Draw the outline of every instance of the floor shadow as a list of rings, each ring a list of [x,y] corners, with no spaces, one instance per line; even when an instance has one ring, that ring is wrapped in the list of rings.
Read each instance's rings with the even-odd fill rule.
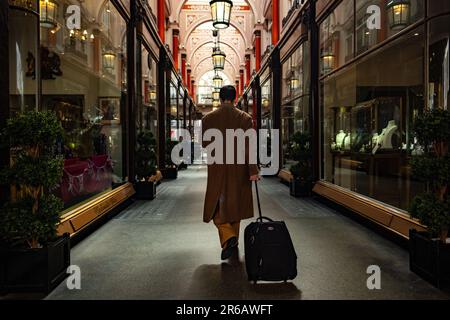
[[[192,282],[185,298],[190,299],[221,300],[301,300],[301,292],[294,283],[263,283],[254,284],[248,280],[243,259],[237,252],[234,256],[227,261],[216,265],[203,265],[197,268],[194,273],[192,278]]]

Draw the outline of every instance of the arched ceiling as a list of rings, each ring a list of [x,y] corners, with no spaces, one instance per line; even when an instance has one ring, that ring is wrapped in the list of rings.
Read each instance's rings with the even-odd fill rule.
[[[197,80],[208,71],[213,69],[211,56],[213,44],[213,29],[210,5],[209,4],[210,0],[185,0],[181,1],[172,1],[174,10],[170,21],[180,28],[180,45],[181,49],[186,55],[192,71],[192,77]],[[245,59],[245,55],[252,46],[252,40],[254,27],[258,9],[255,0],[235,0],[233,8],[230,27],[219,31],[220,36],[221,48],[227,55],[226,64],[225,68],[227,72],[227,76],[234,81],[239,75],[239,70],[243,67]]]

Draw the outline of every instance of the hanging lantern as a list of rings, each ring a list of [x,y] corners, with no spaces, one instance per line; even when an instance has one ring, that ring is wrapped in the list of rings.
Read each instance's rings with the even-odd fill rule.
[[[390,0],[387,4],[387,8],[389,20],[390,28],[393,30],[399,30],[404,28],[410,24],[411,5],[410,0]]]
[[[216,73],[215,77],[213,79],[214,86],[217,90],[218,89],[222,88],[223,84],[223,78],[219,76],[220,75]]]
[[[270,105],[270,101],[268,100],[270,99],[264,98],[262,102],[262,104],[264,108],[268,108]]]
[[[218,90],[214,90],[213,93],[213,100],[218,101],[220,100],[220,91]]]
[[[221,105],[220,104],[218,100],[214,100],[213,103],[213,108],[217,108]]]
[[[294,71],[292,71],[289,80],[289,84],[291,91],[291,92],[295,92],[300,86],[300,81],[296,75]]]
[[[230,24],[231,12],[233,6],[233,2],[230,0],[212,0],[210,3],[212,14],[213,26],[218,29],[224,29],[228,28]]]
[[[212,56],[214,69],[217,70],[224,70],[226,55],[224,52],[219,49],[214,49]]]
[[[113,71],[115,68],[116,55],[113,50],[107,49],[103,54],[103,65],[104,69],[111,71]]]
[[[56,27],[57,23],[56,22],[57,7],[57,4],[56,4],[50,0],[40,0],[40,25],[44,28],[52,29]]]
[[[334,58],[335,58],[334,54],[330,51],[324,51],[321,56],[322,68],[323,74],[325,74],[333,70],[334,68]]]

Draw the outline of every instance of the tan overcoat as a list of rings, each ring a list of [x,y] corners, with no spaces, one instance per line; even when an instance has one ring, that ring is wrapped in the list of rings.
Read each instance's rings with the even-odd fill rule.
[[[248,143],[246,149],[247,156],[245,164],[226,164],[226,129],[243,129],[245,132],[253,127],[251,116],[229,104],[223,104],[221,107],[205,116],[202,121],[202,130],[204,134],[209,129],[218,129],[222,133],[224,142],[223,153],[223,160],[224,164],[214,164],[208,165],[208,179],[206,195],[204,207],[204,222],[209,223],[214,217],[217,209],[218,218],[216,222],[223,223],[231,223],[254,217],[253,207],[252,188],[250,177],[259,173],[258,165],[248,164]],[[205,148],[212,142],[208,141],[203,141],[203,147]]]

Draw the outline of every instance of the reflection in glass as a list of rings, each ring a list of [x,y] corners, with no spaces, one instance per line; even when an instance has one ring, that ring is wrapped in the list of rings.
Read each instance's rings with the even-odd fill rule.
[[[387,47],[368,56],[340,72],[322,81],[322,95],[324,118],[323,128],[324,140],[324,179],[332,183],[396,207],[406,210],[413,196],[423,188],[422,184],[411,177],[410,157],[415,150],[415,142],[411,137],[411,127],[414,117],[424,109],[423,71],[424,33],[423,29],[416,29]],[[390,69],[389,73],[383,72]]]

